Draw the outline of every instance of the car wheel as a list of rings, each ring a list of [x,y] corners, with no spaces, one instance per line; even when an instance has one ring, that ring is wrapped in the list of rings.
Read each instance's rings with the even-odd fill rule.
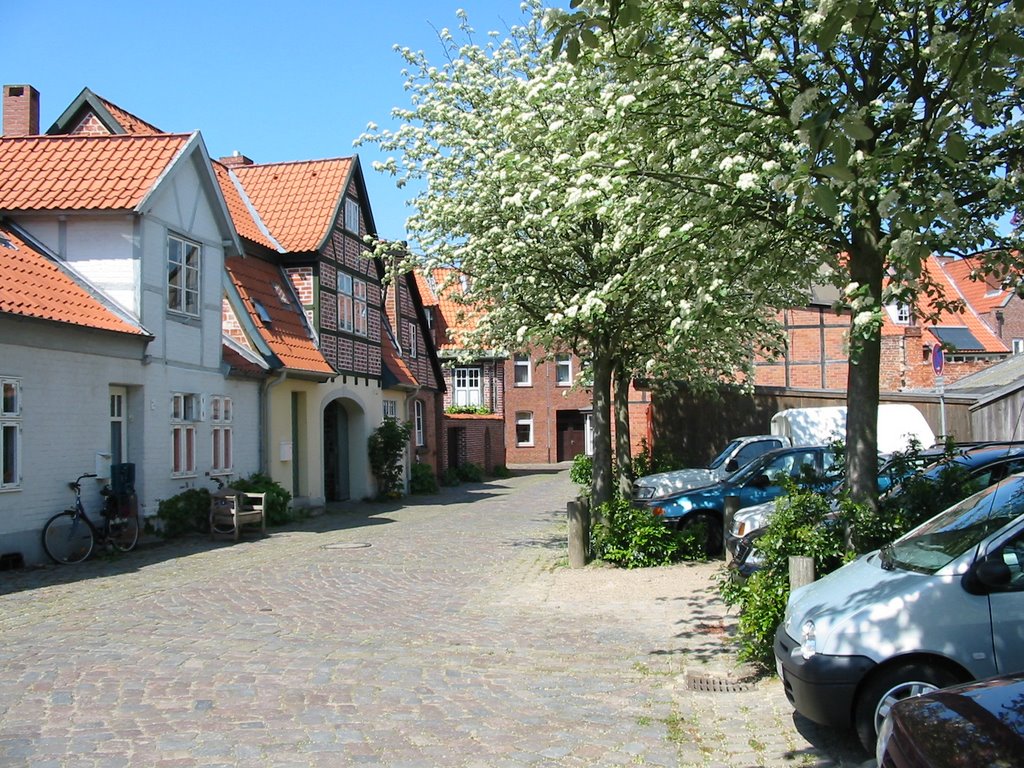
[[[704,538],[703,544],[704,552],[707,557],[715,557],[721,554],[723,546],[723,526],[721,518],[717,514],[704,512],[706,513],[694,513],[681,520],[678,527],[679,531],[685,533],[693,531],[700,531]]]
[[[861,744],[869,754],[874,754],[878,731],[889,710],[896,702],[962,682],[954,673],[943,667],[924,662],[907,664],[882,671],[868,680],[856,701],[854,713],[854,725]]]

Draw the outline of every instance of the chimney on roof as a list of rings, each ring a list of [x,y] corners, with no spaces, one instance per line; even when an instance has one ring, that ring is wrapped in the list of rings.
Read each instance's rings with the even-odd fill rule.
[[[39,135],[39,116],[40,96],[38,91],[30,85],[5,85],[3,89],[3,135],[8,137],[17,136]]]
[[[223,157],[219,158],[219,162],[228,167],[249,166],[254,165],[254,161],[235,150],[231,156]]]

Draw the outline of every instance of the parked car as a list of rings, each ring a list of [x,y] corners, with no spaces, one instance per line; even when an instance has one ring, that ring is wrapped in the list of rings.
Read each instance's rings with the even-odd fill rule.
[[[917,453],[916,463],[924,467],[922,474],[925,479],[935,479],[949,465],[963,467],[971,477],[973,490],[980,490],[1016,472],[1024,471],[1024,443],[987,443],[965,447],[946,461],[936,462],[945,456],[945,449],[934,448]],[[756,542],[763,534],[775,506],[774,501],[738,510],[734,517],[732,526],[726,539],[726,545],[733,558],[733,567],[744,577],[760,567],[760,556],[756,548]],[[902,491],[902,483],[908,471],[914,467],[901,460],[889,460],[879,469],[879,492],[896,499]],[[843,489],[841,482],[827,492],[834,497]]]
[[[770,435],[757,435],[735,438],[705,467],[695,468],[687,468],[645,476],[638,479],[633,483],[632,496],[635,501],[657,501],[687,490],[720,482],[734,472],[744,467],[767,451],[790,445],[789,438]]]
[[[874,751],[877,732],[893,703],[910,696],[971,680],[1024,670],[1024,474],[1016,474],[955,504],[893,542],[792,593],[775,637],[774,652],[786,695],[799,713],[820,724],[854,728],[866,750]]]
[[[876,748],[877,768],[973,768],[981,766],[1010,768],[1024,764],[1024,674],[1016,674],[948,688],[899,701],[894,704],[882,724]]]
[[[737,496],[741,507],[774,499],[783,493],[782,477],[819,483],[826,487],[834,483],[836,478],[831,471],[835,461],[833,449],[827,446],[801,446],[773,450],[763,454],[745,467],[716,484],[693,489],[644,504],[654,515],[661,517],[664,522],[680,530],[700,524],[704,526],[706,534],[705,548],[709,555],[721,553],[723,539],[723,522],[725,501],[728,496]]]

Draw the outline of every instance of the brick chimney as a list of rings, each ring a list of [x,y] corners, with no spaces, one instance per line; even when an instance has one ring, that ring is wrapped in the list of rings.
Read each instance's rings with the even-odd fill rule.
[[[236,149],[231,156],[223,157],[219,158],[219,162],[229,168],[241,166],[249,166],[254,165],[254,161],[246,156],[241,154]]]
[[[3,135],[8,137],[16,136],[39,135],[40,96],[38,91],[30,85],[4,85],[3,90]]]

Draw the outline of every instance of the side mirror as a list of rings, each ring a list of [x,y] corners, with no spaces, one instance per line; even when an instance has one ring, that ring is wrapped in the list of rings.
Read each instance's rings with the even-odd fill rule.
[[[993,589],[998,589],[1009,584],[1011,580],[1011,573],[1009,568],[999,555],[976,562],[966,574],[963,583],[965,590],[972,594],[984,594]]]
[[[731,458],[725,463],[724,468],[726,472],[731,473],[736,471],[739,467],[737,460],[735,458]]]

